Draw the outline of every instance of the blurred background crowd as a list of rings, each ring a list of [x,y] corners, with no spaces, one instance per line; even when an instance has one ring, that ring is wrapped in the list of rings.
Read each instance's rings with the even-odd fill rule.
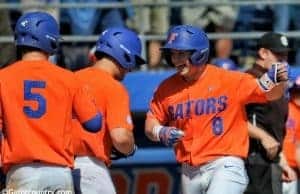
[[[0,0],[1,4],[5,7],[0,9],[1,15],[0,36],[10,36],[17,20],[22,13],[34,10],[45,10],[57,18],[60,24],[61,34],[69,36],[73,36],[73,39],[62,41],[60,52],[61,53],[53,58],[59,65],[72,70],[80,69],[86,66],[90,63],[91,51],[97,35],[107,27],[126,26],[138,32],[143,40],[144,47],[143,51],[149,63],[141,68],[144,70],[168,68],[164,61],[162,60],[159,49],[169,27],[180,24],[190,24],[202,27],[209,33],[212,47],[210,56],[211,62],[215,62],[221,59],[225,59],[236,66],[241,69],[247,69],[254,61],[256,45],[256,40],[262,32],[269,31],[274,31],[283,33],[300,30],[300,3],[277,3],[272,1],[264,2],[252,1],[256,3],[248,5],[231,3],[244,1],[237,1],[221,0],[209,2],[202,0],[94,0]],[[0,64],[2,66],[14,59],[14,49],[11,41],[1,41]],[[297,40],[297,32],[296,35],[289,38],[291,46],[295,49],[290,54],[289,60],[292,65],[300,65],[300,59],[299,40]],[[68,3],[73,6],[54,6],[60,3]],[[20,5],[7,9],[4,5],[14,5]],[[82,6],[82,4],[91,4],[99,6]],[[230,35],[234,32],[235,36]]]

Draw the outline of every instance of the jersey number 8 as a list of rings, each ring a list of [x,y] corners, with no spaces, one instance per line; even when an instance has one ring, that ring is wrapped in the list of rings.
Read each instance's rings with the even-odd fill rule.
[[[213,133],[216,135],[221,135],[223,132],[223,118],[221,117],[215,117],[212,119],[212,123]]]

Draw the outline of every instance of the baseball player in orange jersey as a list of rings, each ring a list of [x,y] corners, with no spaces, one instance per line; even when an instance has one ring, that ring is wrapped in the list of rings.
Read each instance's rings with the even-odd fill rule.
[[[298,194],[300,190],[299,191],[299,186],[300,166],[297,162],[297,158],[300,153],[300,146],[296,145],[300,143],[300,119],[299,121],[300,115],[300,73],[298,69],[292,69],[290,77],[290,81],[292,85],[290,89],[290,96],[288,118],[286,125],[286,134],[284,138],[283,145],[283,149],[281,161],[281,165],[285,170],[282,177],[283,181],[283,194]]]
[[[209,52],[209,41],[205,32],[198,28],[186,25],[180,25],[170,29],[166,43],[162,48],[166,61],[177,69],[177,73],[163,81],[159,86],[154,95],[150,105],[150,109],[147,115],[145,126],[146,135],[153,141],[159,141],[168,146],[173,146],[177,161],[182,164],[182,188],[184,194],[218,194],[222,193],[231,194],[240,194],[244,192],[248,182],[243,159],[247,158],[248,146],[248,139],[247,120],[244,105],[250,102],[263,102],[281,97],[287,81],[287,66],[279,63],[274,64],[272,68],[258,80],[244,73],[230,71],[207,64]]]
[[[88,93],[87,89],[78,81],[73,73],[63,69],[49,62],[49,56],[53,54],[57,51],[59,42],[59,32],[58,25],[54,18],[47,13],[41,12],[29,12],[19,18],[16,25],[15,32],[15,40],[19,60],[0,71],[0,125],[3,135],[1,146],[2,165],[3,169],[7,174],[6,186],[7,192],[20,192],[24,191],[33,192],[45,191],[49,192],[66,191],[73,192],[73,185],[71,172],[74,162],[74,156],[72,144],[72,112],[73,110],[86,130],[94,133],[100,130],[101,124],[101,115],[98,111],[92,98]]]
[[[90,194],[97,194],[99,193],[112,194],[116,193],[107,166],[111,164],[111,159],[133,155],[136,149],[134,142],[133,131],[133,127],[129,105],[129,96],[127,90],[120,82],[124,77],[126,73],[135,67],[146,62],[141,57],[141,44],[140,40],[136,34],[127,28],[109,28],[102,33],[97,41],[95,53],[96,61],[93,66],[79,71],[76,73],[82,82],[88,84],[93,93],[96,98],[96,103],[98,107],[104,114],[104,118],[103,129],[95,135],[84,132],[81,128],[80,124],[74,120],[74,147],[76,156],[75,161],[75,166],[73,173],[75,187],[75,191],[79,193]],[[113,149],[113,156],[111,154]]]

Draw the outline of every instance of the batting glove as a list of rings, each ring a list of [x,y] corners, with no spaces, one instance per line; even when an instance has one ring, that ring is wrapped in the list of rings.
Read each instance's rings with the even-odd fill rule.
[[[277,83],[288,80],[288,71],[289,65],[286,63],[274,63],[268,71],[259,78],[259,83],[262,88],[266,91],[268,91],[272,89]]]
[[[129,157],[134,155],[134,154],[138,148],[135,144],[134,147],[132,151],[130,153],[126,154],[123,153],[119,151],[114,147],[113,147],[110,155],[110,159],[112,160],[116,160]]]
[[[165,145],[169,147],[173,146],[176,143],[184,136],[184,132],[181,130],[174,127],[160,126],[156,126],[154,130],[157,135],[158,138],[160,142],[161,142]]]

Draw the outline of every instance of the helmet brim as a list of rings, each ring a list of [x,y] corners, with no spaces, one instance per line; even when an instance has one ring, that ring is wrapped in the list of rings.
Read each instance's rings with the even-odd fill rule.
[[[183,47],[175,47],[177,48],[169,47],[162,47],[161,46],[160,51],[166,52],[165,51],[169,52],[168,51],[172,50],[187,51],[191,51],[195,50],[195,49]]]

